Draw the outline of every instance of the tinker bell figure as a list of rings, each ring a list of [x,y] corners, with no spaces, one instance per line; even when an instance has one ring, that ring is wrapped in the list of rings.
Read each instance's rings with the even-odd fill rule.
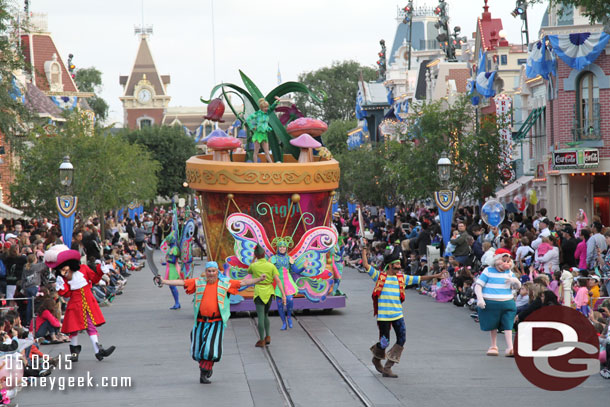
[[[298,272],[299,268],[295,266],[294,262],[287,253],[288,247],[293,247],[293,242],[291,236],[285,237],[276,237],[272,242],[272,246],[276,246],[278,252],[271,257],[270,261],[275,265],[279,272],[279,277],[284,289],[286,297],[286,309],[284,309],[281,292],[278,286],[275,288],[275,292],[278,310],[282,323],[281,330],[286,330],[287,326],[291,329],[293,326],[291,316],[293,308],[293,297],[298,291],[297,287],[291,275],[291,272]]]
[[[269,152],[268,134],[272,129],[269,124],[269,114],[275,110],[280,99],[280,98],[276,96],[276,101],[270,105],[263,97],[258,100],[260,110],[256,111],[249,116],[246,121],[248,125],[253,132],[252,140],[254,143],[254,148],[253,161],[258,162],[258,154],[261,144],[266,158],[269,163],[273,162]]]

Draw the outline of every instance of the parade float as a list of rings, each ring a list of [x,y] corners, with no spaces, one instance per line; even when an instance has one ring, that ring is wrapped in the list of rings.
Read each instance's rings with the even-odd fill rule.
[[[321,135],[328,127],[320,120],[303,117],[295,106],[276,107],[280,97],[289,93],[300,92],[308,94],[314,102],[321,102],[325,95],[316,95],[300,83],[290,82],[280,85],[264,96],[250,79],[240,71],[245,88],[226,83],[215,86],[207,100],[201,100],[208,105],[208,120],[221,120],[225,102],[245,127],[248,135],[244,149],[240,140],[216,129],[206,141],[209,154],[190,157],[186,164],[187,183],[196,192],[207,245],[208,259],[218,262],[225,276],[232,279],[244,279],[248,274],[248,267],[253,260],[253,251],[257,244],[263,247],[269,259],[277,253],[279,245],[287,246],[292,266],[291,274],[299,290],[294,302],[294,309],[331,309],[345,306],[345,296],[338,290],[342,267],[336,255],[338,235],[333,227],[331,210],[340,175],[339,164],[321,144]],[[268,123],[268,142],[271,158],[263,152],[254,156],[253,129],[262,116]],[[231,298],[231,312],[254,311],[253,290],[250,286]],[[238,110],[231,102],[239,99],[243,108]]]

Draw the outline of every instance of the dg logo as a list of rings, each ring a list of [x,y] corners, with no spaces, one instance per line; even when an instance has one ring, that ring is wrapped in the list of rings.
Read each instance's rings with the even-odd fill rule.
[[[562,306],[547,306],[534,312],[518,325],[518,331],[515,343],[515,360],[520,371],[529,382],[545,390],[560,391],[571,389],[581,384],[590,376],[599,372],[599,340],[596,332],[590,321],[579,312],[571,308]]]

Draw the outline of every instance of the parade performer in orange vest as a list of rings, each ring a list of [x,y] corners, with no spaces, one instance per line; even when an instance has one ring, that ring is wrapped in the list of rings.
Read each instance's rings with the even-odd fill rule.
[[[373,354],[372,361],[377,371],[382,373],[383,377],[389,377],[394,378],[399,377],[390,369],[393,365],[399,363],[406,339],[406,330],[402,308],[405,297],[405,286],[415,284],[419,284],[424,281],[442,277],[440,273],[434,275],[420,276],[403,275],[401,264],[401,254],[398,250],[394,250],[384,258],[385,269],[381,272],[369,265],[367,257],[368,251],[365,247],[362,251],[362,263],[365,269],[376,284],[372,295],[374,312],[377,317],[377,323],[379,331],[379,341],[370,348]],[[390,333],[390,328],[394,329],[397,339],[395,344],[385,353],[389,345]],[[388,357],[384,367],[381,362]]]
[[[259,278],[238,280],[219,279],[217,262],[208,261],[205,272],[201,277],[183,280],[169,280],[161,279],[158,275],[155,279],[159,286],[165,284],[171,287],[176,286],[184,286],[187,294],[195,294],[194,309],[194,323],[191,334],[191,357],[200,364],[200,383],[209,384],[214,363],[220,361],[222,354],[222,346],[225,327],[230,316],[230,305],[229,294],[237,294],[240,287],[255,284],[267,278],[263,273]]]

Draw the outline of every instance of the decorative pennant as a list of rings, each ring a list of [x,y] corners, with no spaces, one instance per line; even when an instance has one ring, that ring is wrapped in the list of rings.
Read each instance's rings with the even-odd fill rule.
[[[538,41],[532,45],[532,49],[529,53],[526,66],[526,74],[527,78],[534,78],[539,75],[548,80],[550,74],[556,76],[556,69],[555,58],[552,52],[547,47],[545,41]]]
[[[59,221],[63,240],[65,245],[70,246],[72,241],[72,235],[74,226],[75,214],[78,202],[78,197],[74,196],[64,195],[56,198],[56,203],[59,214]]]
[[[592,33],[586,31],[581,33],[576,33],[556,35],[549,35],[548,38],[552,45],[554,51],[567,65],[576,70],[580,70],[594,62],[605,48],[610,39],[610,35],[604,32]]]

